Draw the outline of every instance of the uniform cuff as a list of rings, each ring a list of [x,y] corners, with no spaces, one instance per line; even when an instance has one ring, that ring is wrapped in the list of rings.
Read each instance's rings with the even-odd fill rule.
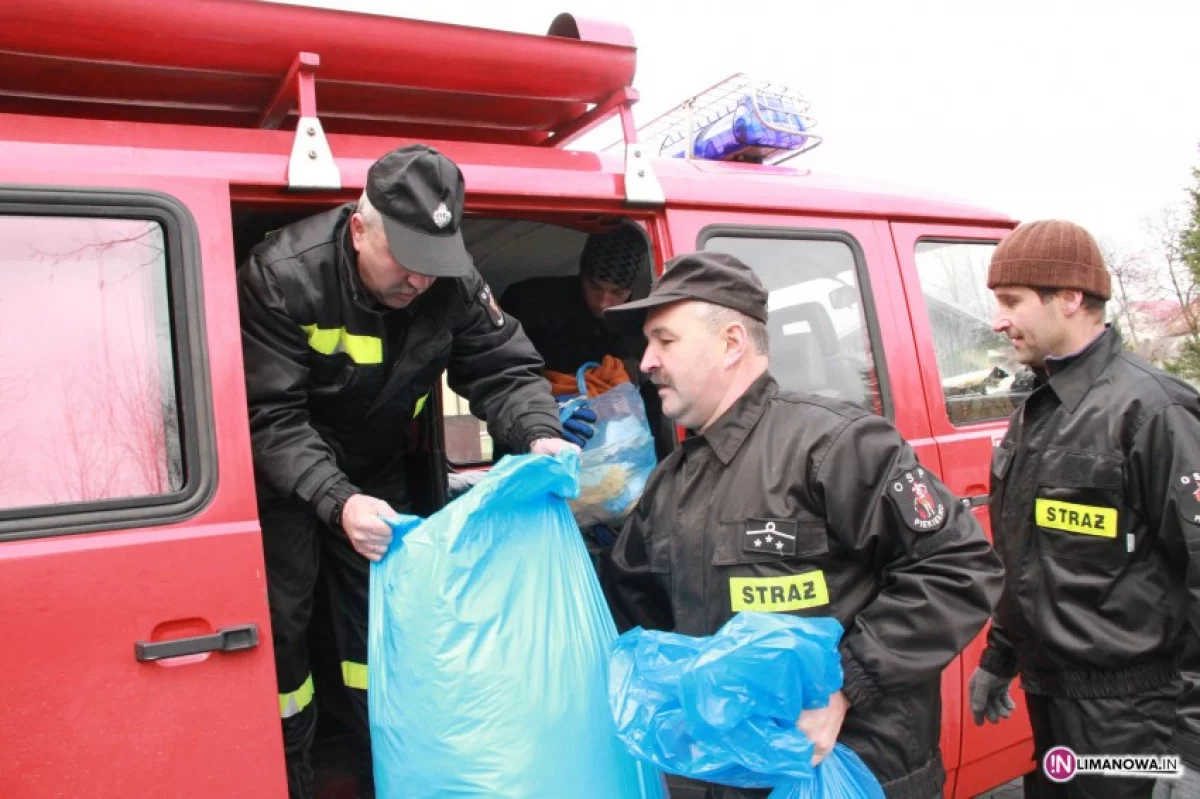
[[[528,429],[524,437],[523,448],[525,452],[529,451],[533,442],[537,440],[544,439],[562,438],[562,426],[538,425]]]
[[[860,712],[868,708],[882,698],[882,692],[875,680],[871,677],[847,649],[843,647],[841,651],[843,678],[843,685],[841,690],[855,710]]]
[[[340,531],[341,527],[340,518],[342,509],[346,501],[351,497],[363,492],[347,480],[343,480],[336,483],[326,491],[322,497],[314,503],[316,514],[321,521],[335,530]]]
[[[1016,677],[1017,669],[1015,654],[1011,653],[1005,653],[994,647],[988,646],[980,657],[979,668],[998,677],[1006,679],[1012,679]]]

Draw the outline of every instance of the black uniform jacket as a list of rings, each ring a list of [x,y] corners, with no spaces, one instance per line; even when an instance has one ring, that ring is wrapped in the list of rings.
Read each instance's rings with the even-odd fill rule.
[[[406,310],[390,310],[377,304],[360,282],[348,222],[355,205],[348,204],[281,229],[257,246],[238,272],[239,298],[252,441],[257,477],[277,494],[311,503],[322,520],[333,521],[338,503],[359,490],[354,484],[400,469],[408,433],[444,369],[448,369],[449,387],[469,400],[472,413],[488,422],[489,433],[515,450],[524,450],[533,439],[561,436],[556,405],[541,374],[544,365],[518,324],[499,310],[486,284],[476,271],[461,279],[440,278]]]
[[[1007,434],[994,453],[990,507],[995,543],[1007,569],[1006,585],[980,666],[1005,677],[1020,673],[1023,687],[1033,693],[1076,698],[1114,697],[1142,693],[1177,680],[1184,628],[1200,616],[1200,444],[1200,402],[1193,388],[1124,351],[1118,333],[1110,328],[1079,355],[1049,362],[1034,391],[1015,414]]]
[[[703,434],[689,438],[655,470],[613,553],[614,592],[626,612],[641,623],[693,635],[711,635],[740,610],[835,616],[846,629],[841,646],[845,694],[852,705],[839,739],[857,752],[882,782],[889,796],[926,798],[938,792],[945,778],[938,748],[940,724],[940,673],[986,624],[1001,590],[1002,567],[977,521],[915,456],[889,422],[842,401],[781,391],[768,372]]]

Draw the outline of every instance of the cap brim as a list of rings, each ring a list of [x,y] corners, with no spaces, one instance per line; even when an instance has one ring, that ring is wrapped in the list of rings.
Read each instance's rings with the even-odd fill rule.
[[[401,266],[408,270],[425,276],[455,278],[464,277],[470,273],[473,263],[465,247],[460,228],[452,234],[435,236],[414,230],[386,216],[381,214],[386,236],[392,255]]]
[[[695,298],[688,296],[671,293],[665,293],[603,310],[603,320],[611,331],[621,334],[642,334],[645,321],[649,311],[659,307]]]

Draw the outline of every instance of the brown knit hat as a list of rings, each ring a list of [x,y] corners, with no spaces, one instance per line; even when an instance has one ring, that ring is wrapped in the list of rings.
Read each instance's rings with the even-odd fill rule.
[[[1087,230],[1071,222],[1059,220],[1040,220],[1019,225],[995,250],[990,261],[987,285],[989,289],[1001,286],[1021,286],[1050,289],[1077,289],[1105,300],[1111,297],[1111,279],[1098,246]]]

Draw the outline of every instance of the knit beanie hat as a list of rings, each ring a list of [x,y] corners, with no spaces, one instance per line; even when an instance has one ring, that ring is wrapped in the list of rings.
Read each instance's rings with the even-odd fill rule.
[[[580,275],[628,289],[632,287],[638,275],[649,263],[649,250],[645,236],[639,227],[630,223],[625,223],[610,232],[596,233],[589,236],[580,257]]]
[[[1076,289],[1108,301],[1111,295],[1111,279],[1098,245],[1087,230],[1071,222],[1059,220],[1041,220],[1020,225],[995,249],[990,262],[987,284],[989,289],[1001,286],[1022,286],[1038,289]]]

